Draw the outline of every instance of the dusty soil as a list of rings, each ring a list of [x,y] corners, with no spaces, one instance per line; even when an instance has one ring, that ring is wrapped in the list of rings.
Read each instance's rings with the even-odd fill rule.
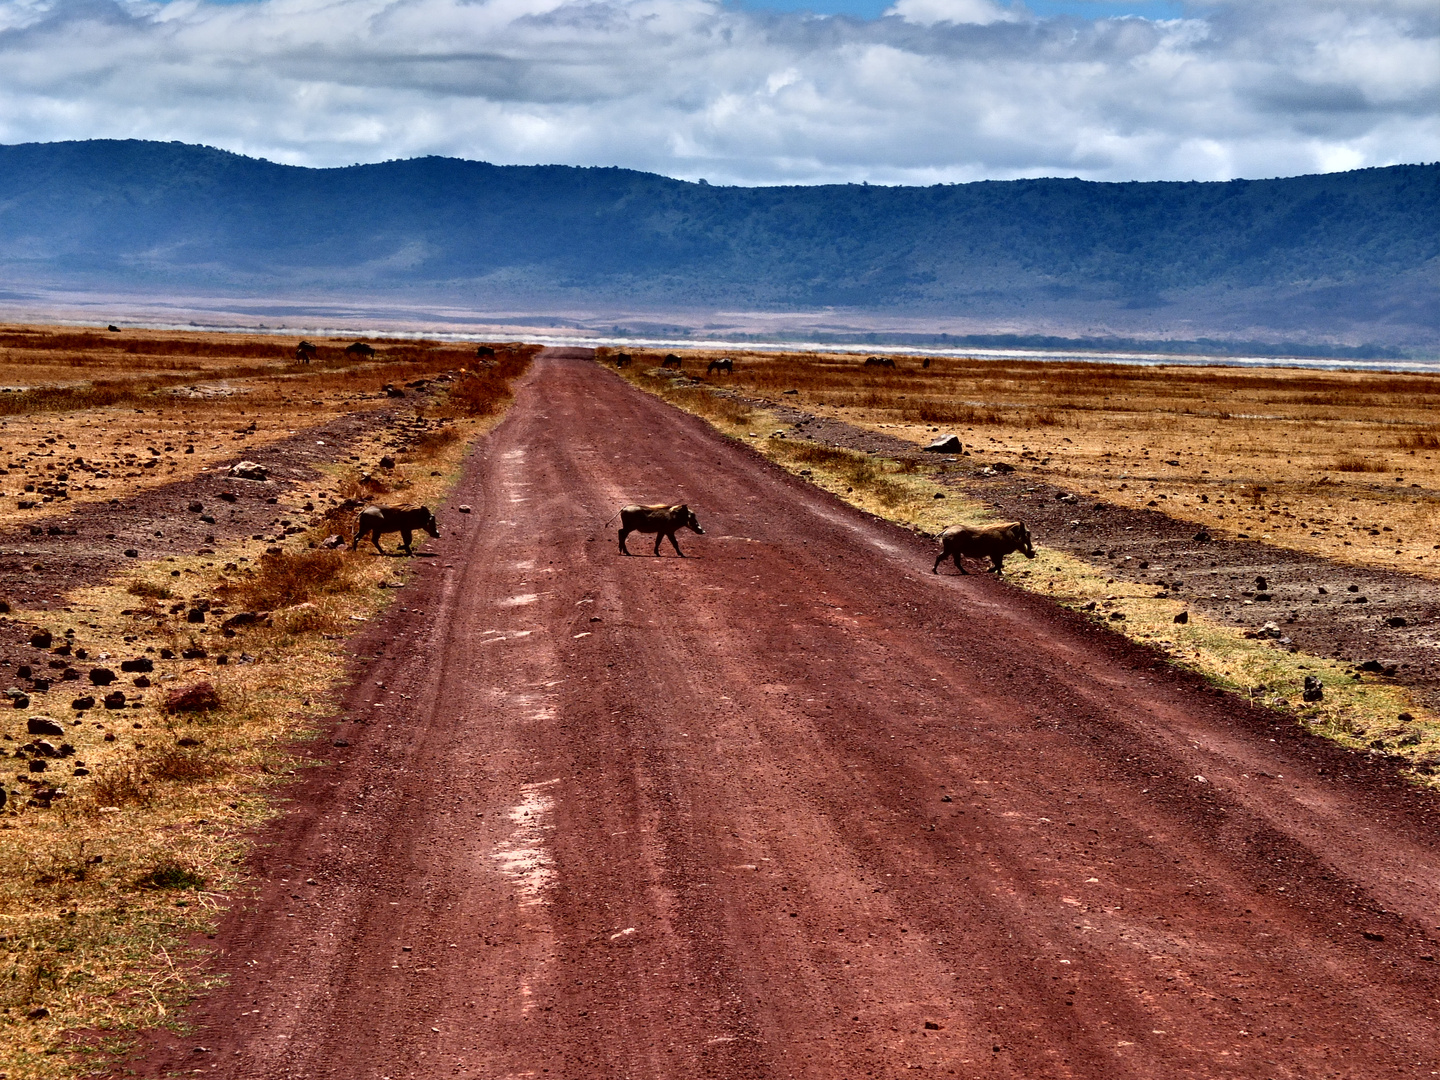
[[[1380,568],[1355,566],[1258,541],[1229,539],[1154,510],[1128,508],[1098,499],[1079,488],[1062,488],[1030,474],[1024,459],[975,450],[962,456],[928,454],[906,440],[764,400],[746,399],[757,407],[767,408],[787,426],[787,434],[827,445],[931,464],[946,462],[952,471],[942,481],[991,506],[1001,517],[1025,521],[1036,541],[1105,567],[1116,580],[1150,584],[1219,622],[1259,631],[1269,622],[1279,629],[1285,642],[1313,655],[1380,664],[1382,676],[1409,687],[1426,706],[1440,710],[1440,585],[1431,579]],[[986,472],[998,461],[1014,472]]]
[[[256,850],[254,893],[236,898],[213,945],[228,984],[191,1009],[184,1039],[159,1031],[128,1070],[241,1078],[616,1077],[898,1077],[916,1069],[966,1077],[1365,1077],[1433,1075],[1440,1060],[1437,805],[1377,762],[1360,759],[1205,685],[1142,648],[989,576],[932,576],[928,541],[852,510],[586,361],[577,351],[544,354],[524,380],[506,421],[482,441],[453,499],[476,509],[433,543],[396,605],[360,639],[342,718]],[[679,539],[690,558],[617,554],[612,516],[624,501],[688,500],[707,532]]]

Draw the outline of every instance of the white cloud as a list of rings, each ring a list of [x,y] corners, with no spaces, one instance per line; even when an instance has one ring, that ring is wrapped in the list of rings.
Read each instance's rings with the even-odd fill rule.
[[[296,164],[332,165],[435,153],[507,163],[621,165],[717,182],[928,181],[1073,174],[1098,179],[1201,179],[1273,175],[1440,158],[1440,13],[1431,0],[1250,0],[1191,4],[1186,19],[1047,20],[986,0],[897,0],[892,17],[871,21],[746,11],[705,0],[275,0],[227,6],[190,0],[0,0],[0,142],[129,137],[200,142]]]

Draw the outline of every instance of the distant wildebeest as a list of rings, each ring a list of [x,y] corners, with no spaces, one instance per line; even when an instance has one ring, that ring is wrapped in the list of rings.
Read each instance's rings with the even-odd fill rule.
[[[120,332],[120,328],[113,324],[109,324],[107,328],[109,332]]]
[[[631,362],[632,358],[630,354],[623,352],[615,354],[614,360],[616,368],[623,368],[628,366]]]
[[[721,372],[728,374],[733,374],[734,366],[733,358],[723,358],[710,361],[707,370],[707,375],[712,373]]]
[[[927,369],[931,366],[931,358],[927,357],[922,360],[922,368]]]
[[[439,538],[438,524],[432,512],[423,506],[385,507],[370,505],[360,511],[357,529],[351,547],[352,551],[356,550],[360,541],[368,535],[379,553],[385,554],[378,541],[382,534],[396,532],[401,534],[403,548],[407,555],[411,553],[412,533],[422,530],[432,537]]]
[[[496,355],[496,349],[487,345],[481,345],[477,347],[476,356],[482,358],[494,358]]]
[[[619,545],[621,554],[630,555],[626,546],[626,537],[631,531],[657,535],[653,552],[657,557],[662,539],[668,537],[677,554],[681,557],[685,557],[678,545],[676,534],[679,529],[686,528],[702,536],[704,532],[693,512],[684,504],[669,506],[663,504],[651,505],[636,505],[624,506],[620,511],[622,526],[619,531]]]
[[[346,347],[345,353],[355,356],[373,356],[375,351],[372,346],[365,342],[356,342]]]
[[[662,362],[662,368],[669,368],[682,369],[682,359],[677,355],[672,353],[666,355]]]
[[[295,357],[297,361],[308,364],[318,356],[318,349],[314,344],[304,340],[297,345]]]
[[[864,366],[869,367],[885,367],[894,368],[895,364],[893,359],[888,357],[870,356],[864,362]]]
[[[959,525],[949,526],[937,536],[942,546],[931,573],[938,573],[938,567],[945,558],[950,557],[961,574],[968,574],[961,560],[962,556],[977,559],[990,558],[993,573],[1001,574],[1005,555],[1018,551],[1028,559],[1035,559],[1035,554],[1028,529],[1022,522],[1009,522],[978,528]]]

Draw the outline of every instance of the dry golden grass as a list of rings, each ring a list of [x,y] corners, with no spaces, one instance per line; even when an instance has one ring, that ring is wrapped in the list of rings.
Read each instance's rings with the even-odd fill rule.
[[[321,425],[342,414],[395,405],[381,390],[386,383],[400,385],[446,372],[460,373],[446,402],[434,410],[437,418],[484,417],[505,406],[510,380],[537,350],[534,346],[499,347],[494,361],[477,360],[474,347],[426,342],[376,341],[374,357],[353,358],[342,352],[347,341],[320,342],[321,358],[308,365],[294,361],[296,338],[161,331],[128,331],[119,335],[51,328],[0,327],[0,386],[16,392],[0,392],[0,507],[9,522],[20,523],[192,476],[238,456],[253,454],[306,428]]]
[[[734,353],[735,375],[704,376],[705,365],[716,353],[686,353],[686,373],[757,398],[777,401],[920,444],[952,431],[980,456],[1021,464],[1034,477],[1130,507],[1150,506],[1223,535],[1248,537],[1346,562],[1440,577],[1440,376],[1162,365],[1150,366],[933,358],[927,370],[918,357],[896,357],[897,369],[863,368],[863,358],[851,355]],[[658,355],[637,353],[634,371],[658,363]]]
[[[459,402],[445,401],[369,435],[324,468],[326,479],[281,495],[277,509],[306,527],[281,542],[281,556],[263,554],[276,540],[239,540],[204,554],[129,565],[122,576],[70,591],[61,610],[20,613],[61,636],[70,628],[94,655],[156,657],[151,687],[138,689],[127,674],[119,685],[140,707],[90,711],[80,722],[52,705],[77,753],[41,776],[82,763],[89,775],[63,775],[62,795],[47,810],[11,801],[0,827],[0,1073],[46,1080],[84,1073],[85,1054],[70,1053],[66,1031],[102,1031],[98,1053],[137,1028],[171,1021],[176,1005],[205,985],[187,939],[213,929],[219,901],[240,884],[252,829],[274,811],[270,792],[302,765],[291,749],[326,722],[330,695],[346,674],[345,636],[380,612],[408,572],[403,561],[312,547],[330,531],[353,528],[353,516],[337,511],[345,489],[362,483],[360,465],[390,453],[399,459],[383,483],[409,501],[433,504],[452,485],[472,439],[497,423],[512,381],[536,350],[527,346],[479,370]],[[257,425],[243,447],[383,401],[380,385],[474,365],[473,348],[417,350],[415,358],[297,368],[266,339],[252,344],[220,335],[163,336],[140,351],[101,359],[120,368],[133,357],[187,367],[187,381],[225,377],[244,397],[194,401],[166,393],[145,397],[134,422],[113,404],[73,412],[11,413],[0,442],[27,424],[96,455],[140,433],[222,431],[243,416]],[[221,706],[204,713],[171,713],[160,707],[167,690],[201,681],[215,685]],[[51,332],[23,333],[0,331],[0,349],[10,352],[13,339],[48,345],[52,375],[76,341]],[[178,479],[199,468],[198,453],[153,470],[162,476],[115,477],[131,487]],[[241,609],[269,614],[226,637],[219,623]],[[7,749],[25,742],[25,710],[0,726]],[[187,623],[183,612],[199,600],[211,605],[206,624]],[[272,374],[234,376],[236,362],[251,366],[270,357]],[[198,645],[207,653],[196,660],[160,658]],[[232,457],[241,441],[227,440],[217,449]],[[105,497],[88,491],[68,504]],[[32,372],[46,366],[27,355]],[[26,1018],[40,1006],[50,1015]]]

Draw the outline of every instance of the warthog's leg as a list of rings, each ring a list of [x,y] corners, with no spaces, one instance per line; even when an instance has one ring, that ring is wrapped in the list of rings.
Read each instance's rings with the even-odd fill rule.
[[[401,532],[403,547],[407,555],[411,554],[412,532],[410,529],[402,529]]]
[[[993,565],[992,572],[996,574],[1002,573],[1003,567],[1004,553],[997,553],[990,556]]]
[[[665,534],[669,539],[678,556],[682,558],[686,557],[683,552],[679,547],[675,530]],[[655,552],[658,557],[661,537],[657,536]]]
[[[620,553],[624,555],[629,555],[626,545],[626,537],[631,530],[627,528],[621,528],[618,532],[619,545]]]

